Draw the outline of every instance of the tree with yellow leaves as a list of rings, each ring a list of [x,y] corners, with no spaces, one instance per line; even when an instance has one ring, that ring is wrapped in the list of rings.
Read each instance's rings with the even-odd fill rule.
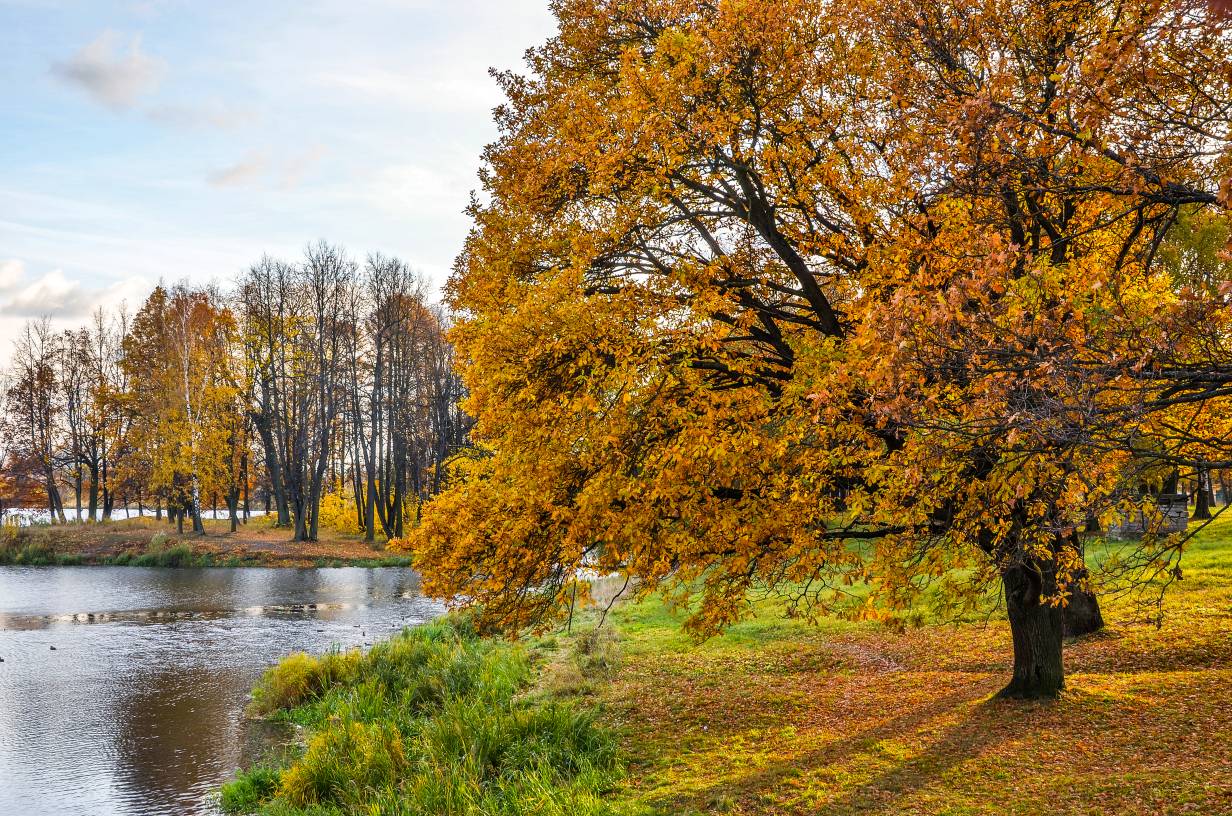
[[[1226,25],[1198,1],[1137,4],[790,0],[558,2],[559,35],[529,55],[531,75],[501,77],[509,102],[496,112],[502,138],[485,152],[485,201],[471,208],[476,223],[449,289],[461,319],[454,331],[482,451],[463,465],[464,481],[432,502],[412,540],[428,591],[478,602],[489,625],[512,628],[544,623],[566,607],[580,566],[624,572],[638,588],[697,600],[687,626],[706,635],[741,617],[753,588],[781,591],[794,614],[830,612],[903,619],[931,586],[951,611],[968,609],[999,583],[1014,636],[1014,673],[1007,696],[1048,696],[1062,688],[1062,610],[1091,588],[1079,532],[1089,519],[1152,500],[1132,489],[1179,454],[1177,440],[1155,440],[1171,414],[1227,400],[1227,296],[1186,292],[1159,261],[1159,248],[1182,208],[1220,208],[1231,100],[1220,76],[1230,61]],[[1136,578],[1175,568],[1176,542],[1163,539],[1140,548]]]
[[[131,456],[149,463],[149,486],[168,500],[168,507],[182,528],[185,515],[191,519],[193,532],[204,533],[201,517],[201,496],[218,490],[227,495],[234,530],[242,457],[247,448],[247,419],[242,398],[243,386],[235,380],[237,348],[235,322],[229,310],[219,304],[215,292],[180,284],[168,289],[158,286],[135,316],[130,331],[124,339],[123,365],[133,386],[127,397],[132,419]]]

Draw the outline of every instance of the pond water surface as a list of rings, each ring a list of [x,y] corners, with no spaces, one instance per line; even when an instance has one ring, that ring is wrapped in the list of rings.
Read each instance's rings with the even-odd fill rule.
[[[258,757],[275,737],[241,717],[250,688],[264,669],[290,651],[360,646],[441,614],[442,606],[419,595],[417,575],[409,569],[361,569],[58,567],[0,567],[0,812],[3,816],[195,814],[216,813],[211,794],[240,766]]]

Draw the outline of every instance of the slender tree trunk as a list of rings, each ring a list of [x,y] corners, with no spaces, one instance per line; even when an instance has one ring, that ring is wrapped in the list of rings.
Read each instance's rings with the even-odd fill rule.
[[[162,500],[161,496],[156,496],[155,514],[155,518],[158,522],[162,520]]]
[[[351,473],[353,491],[356,503],[356,518],[358,526],[367,533],[365,515],[365,496],[359,468],[358,461],[356,461]]]
[[[82,506],[83,484],[84,480],[82,467],[79,463],[76,469],[74,482],[75,494],[75,507],[76,519],[78,522],[82,521]]]
[[[56,521],[57,513],[57,499],[56,490],[53,477],[49,475],[45,477],[45,486],[49,511],[49,517],[52,522]]]
[[[99,494],[99,477],[97,464],[90,467],[89,479],[90,481],[88,491],[88,520],[93,521],[98,521]]]
[[[309,517],[307,528],[307,536],[305,540],[316,541],[318,536],[319,508],[323,483],[328,462],[326,458],[322,458],[314,472],[311,479],[310,490],[306,512]]]
[[[1222,495],[1223,506],[1226,507],[1232,506],[1232,492],[1230,488],[1227,471],[1221,469],[1219,478]]]
[[[54,471],[48,466],[45,477],[45,483],[48,499],[50,516],[51,520],[63,524],[67,522],[64,510],[63,502],[58,487],[55,482]]]
[[[366,499],[364,507],[365,525],[365,540],[371,544],[375,539],[377,488],[376,469],[380,441],[383,376],[383,366],[384,356],[379,336],[375,352],[372,396],[371,400],[368,448],[365,464],[366,486]]]
[[[306,504],[306,497],[302,495],[296,501],[297,506],[294,515],[295,529],[294,540],[302,542],[309,540],[308,534]]]
[[[1192,518],[1198,520],[1205,520],[1212,518],[1209,484],[1209,471],[1200,465],[1196,472],[1195,509]]]
[[[108,467],[107,460],[104,459],[101,466],[102,498],[102,520],[106,521],[111,519],[113,498],[110,491],[108,479]]]
[[[249,491],[248,456],[246,452],[241,458],[241,472],[243,499],[243,523],[247,524],[250,514]]]
[[[264,413],[251,414],[262,441],[262,445],[265,455],[266,470],[270,481],[270,488],[277,511],[277,526],[285,527],[290,525],[290,515],[284,474],[279,461],[278,449],[275,444],[270,418]],[[267,492],[265,512],[270,513],[270,497]]]
[[[229,510],[230,526],[230,531],[233,533],[237,531],[239,523],[238,507],[239,501],[239,492],[238,488],[231,488],[226,496],[226,502]]]
[[[1064,687],[1062,652],[1063,627],[1061,609],[1042,601],[1052,588],[1053,578],[1035,565],[1014,565],[1002,572],[1002,577],[1013,644],[1014,666],[1011,682],[997,694],[1002,698],[1032,699],[1056,697]]]

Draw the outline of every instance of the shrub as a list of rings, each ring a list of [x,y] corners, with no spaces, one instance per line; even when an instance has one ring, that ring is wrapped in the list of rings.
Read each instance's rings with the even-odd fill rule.
[[[282,774],[276,794],[292,805],[300,806],[329,801],[340,803],[358,802],[364,797],[364,790],[390,786],[405,769],[407,765],[401,734],[392,724],[352,721],[335,724],[316,733],[309,742],[303,757]]]
[[[362,531],[359,525],[356,503],[354,497],[343,494],[339,484],[338,489],[323,496],[320,503],[318,518],[318,522],[320,526],[342,534],[353,535],[359,535]]]
[[[270,798],[276,790],[280,779],[279,770],[261,765],[246,770],[221,788],[220,803],[224,811],[234,813],[246,813],[257,809],[262,802]]]
[[[193,554],[190,546],[184,543],[180,543],[160,553],[157,557],[158,566],[171,567],[179,567],[192,565],[193,559]]]
[[[303,652],[293,653],[265,672],[253,692],[249,712],[254,715],[266,715],[281,709],[291,709],[315,698],[335,683],[343,683],[354,677],[361,657],[358,651],[344,652],[333,651],[316,658]]]

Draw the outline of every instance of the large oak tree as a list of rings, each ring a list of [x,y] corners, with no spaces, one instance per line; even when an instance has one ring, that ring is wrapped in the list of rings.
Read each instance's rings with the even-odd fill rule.
[[[584,564],[628,574],[641,592],[661,590],[697,599],[688,626],[705,635],[741,617],[753,587],[782,591],[794,612],[906,616],[931,585],[952,611],[970,607],[999,582],[1014,636],[1013,696],[1052,695],[1062,687],[1062,617],[1069,600],[1092,589],[1078,532],[1092,518],[1152,502],[1136,488],[1187,456],[1218,457],[1221,430],[1172,439],[1190,411],[1227,399],[1227,300],[1220,290],[1182,289],[1157,252],[1182,208],[1222,208],[1229,108],[1227,31],[1202,3],[752,0],[713,2],[556,2],[559,35],[529,55],[530,75],[501,75],[509,102],[496,113],[502,137],[485,152],[484,193],[449,292],[462,318],[454,331],[483,451],[458,467],[466,479],[432,504],[413,542],[430,591],[479,602],[489,623],[514,628],[550,620],[573,596],[573,578]],[[1140,581],[1175,569],[1176,541],[1149,538],[1121,574]]]

